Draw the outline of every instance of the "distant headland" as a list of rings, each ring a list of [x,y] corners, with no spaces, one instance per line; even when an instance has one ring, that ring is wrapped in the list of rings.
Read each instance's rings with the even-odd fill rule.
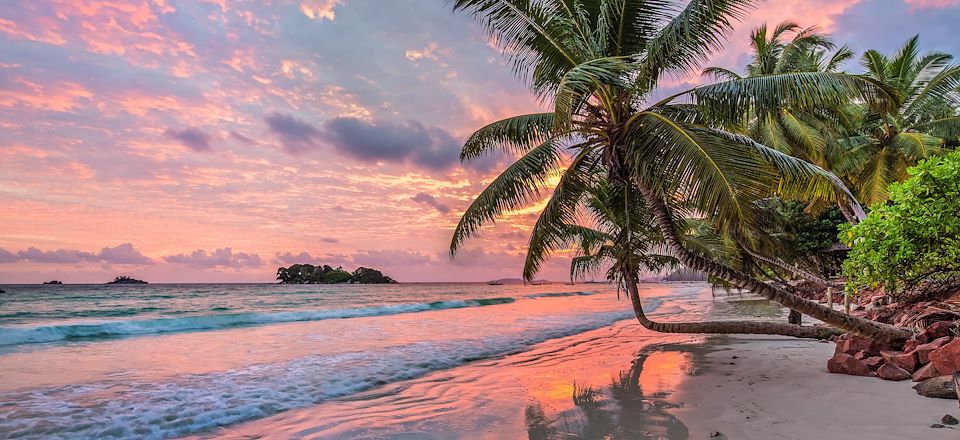
[[[57,280],[53,280],[49,281],[43,282],[43,284],[54,285],[64,284],[62,283],[64,282]]]
[[[118,276],[112,281],[105,284],[148,284],[147,282],[142,280],[136,279],[126,276]]]
[[[288,267],[280,267],[277,271],[277,279],[282,284],[394,284],[398,282],[384,275],[381,271],[361,266],[351,273],[344,270],[340,267],[334,268],[328,265],[316,266],[309,264],[295,264]]]

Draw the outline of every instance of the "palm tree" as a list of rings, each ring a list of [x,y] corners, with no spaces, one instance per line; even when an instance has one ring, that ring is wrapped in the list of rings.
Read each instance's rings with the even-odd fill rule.
[[[832,107],[778,108],[766,114],[753,115],[745,132],[758,142],[815,164],[830,171],[841,153],[838,142],[840,132],[852,129],[857,106],[845,102]],[[746,76],[751,77],[800,72],[837,72],[842,64],[854,57],[854,52],[845,45],[833,51],[836,46],[829,36],[820,33],[816,27],[802,28],[791,20],[778,24],[771,32],[765,23],[752,30],[750,44],[753,51],[752,60],[746,67]],[[703,70],[704,76],[720,79],[740,79],[740,75],[730,70],[718,67],[709,67]],[[848,221],[856,224],[861,218],[838,204]],[[792,33],[792,39],[786,40],[787,35]]]
[[[463,214],[452,239],[450,254],[455,257],[463,242],[505,213],[539,200],[552,176],[560,178],[533,229],[530,248],[562,240],[565,224],[571,224],[595,166],[602,166],[611,181],[631,182],[637,193],[625,192],[626,197],[642,197],[672,254],[687,267],[707,273],[837,327],[873,338],[906,339],[910,332],[895,327],[843,314],[689,250],[679,236],[677,218],[704,217],[720,231],[743,236],[762,220],[756,201],[769,197],[844,200],[854,209],[860,208],[836,177],[820,168],[720,128],[741,125],[752,114],[765,114],[779,107],[804,108],[834,106],[854,98],[880,108],[887,101],[884,90],[864,78],[831,72],[788,73],[732,80],[698,87],[647,105],[662,77],[698,67],[713,50],[719,49],[732,20],[744,15],[752,0],[645,1],[641,0],[454,0],[454,9],[474,16],[503,49],[515,72],[527,79],[534,94],[552,102],[553,112],[511,117],[479,129],[465,144],[460,158],[467,161],[495,150],[513,152],[520,157],[488,186]],[[635,283],[627,283],[630,297],[639,297]],[[755,325],[774,331],[766,322]]]
[[[643,200],[625,196],[639,191],[635,188],[629,188],[631,182],[596,180],[595,185],[587,190],[582,199],[583,209],[588,214],[582,215],[593,227],[575,224],[564,225],[565,238],[546,246],[530,246],[523,274],[528,280],[534,277],[539,263],[551,252],[559,249],[564,244],[573,245],[578,253],[571,259],[570,280],[581,279],[606,267],[606,278],[620,285],[636,286],[641,270],[659,272],[666,268],[676,268],[679,263],[666,247],[663,238]],[[667,323],[651,321],[645,314],[639,296],[631,294],[630,298],[637,320],[647,329],[659,332],[682,333],[750,333],[775,334],[822,339],[842,333],[830,328],[759,324],[752,321],[737,321],[682,323]],[[734,264],[742,259],[741,247],[732,241],[715,233],[710,224],[697,219],[684,219],[680,222],[685,247],[700,255]]]
[[[843,140],[847,151],[835,169],[851,182],[861,200],[868,205],[886,201],[888,184],[907,178],[907,168],[930,156],[944,154],[949,147],[956,147],[960,134],[960,67],[953,62],[953,56],[943,53],[920,54],[918,48],[918,36],[913,36],[890,58],[874,50],[866,51],[862,60],[867,76],[895,90],[895,105],[883,112],[875,108],[862,108],[859,115],[859,127],[853,135]]]

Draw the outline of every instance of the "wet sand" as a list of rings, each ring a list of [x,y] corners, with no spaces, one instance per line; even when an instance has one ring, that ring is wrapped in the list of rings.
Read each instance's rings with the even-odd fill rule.
[[[366,392],[207,433],[202,438],[521,439],[619,438],[628,439],[706,439],[719,432],[718,438],[749,439],[847,439],[960,438],[956,430],[928,428],[947,412],[958,415],[956,401],[938,401],[917,397],[907,384],[828,374],[824,369],[834,344],[783,338],[704,337],[693,335],[666,335],[650,332],[629,319],[604,328],[544,342],[525,351],[490,360],[482,360],[410,380],[385,385]],[[643,293],[648,304],[661,303],[654,316],[667,321],[681,312],[686,319],[734,319],[746,316],[759,319],[784,319],[784,310],[763,300],[735,297],[713,298],[705,284],[647,285]]]

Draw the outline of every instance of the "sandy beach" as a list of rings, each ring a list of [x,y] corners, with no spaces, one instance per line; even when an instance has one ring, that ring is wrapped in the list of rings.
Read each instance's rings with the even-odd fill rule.
[[[709,337],[654,334],[628,319],[607,327],[541,343],[529,350],[492,360],[480,361],[340,399],[208,433],[204,438],[277,438],[504,439],[617,438],[640,439],[852,439],[958,438],[958,430],[929,428],[945,414],[960,415],[955,401],[927,399],[917,396],[907,383],[828,374],[825,367],[835,344],[778,337]],[[713,298],[705,285],[646,286],[646,300],[663,303],[654,316],[664,319],[677,312],[720,319],[747,315],[778,319],[783,310],[765,301],[738,297]]]
[[[958,430],[950,428],[932,429],[931,425],[939,422],[944,413],[960,417],[957,401],[925,398],[915,394],[910,381],[892,382],[868,378],[826,373],[825,363],[833,354],[834,344],[774,337],[721,337],[708,340],[704,345],[711,349],[699,358],[699,374],[686,378],[676,398],[684,403],[674,414],[688,426],[691,439],[709,438],[712,433],[719,432],[731,439],[912,439],[960,439]]]

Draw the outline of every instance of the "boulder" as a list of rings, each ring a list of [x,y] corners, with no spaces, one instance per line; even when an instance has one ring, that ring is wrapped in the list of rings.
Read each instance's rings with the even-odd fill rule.
[[[869,357],[870,357],[870,354],[865,351],[859,351],[854,354],[854,358],[860,360],[864,360]]]
[[[960,337],[930,352],[929,357],[930,364],[934,365],[937,371],[941,374],[952,374],[953,372],[960,371]]]
[[[952,336],[951,328],[955,326],[956,323],[953,321],[939,321],[934,323],[927,327],[924,331],[927,334],[931,341],[946,336]]]
[[[945,414],[941,419],[941,423],[945,425],[955,425],[960,424],[960,420],[949,414]]]
[[[922,381],[913,387],[919,395],[926,397],[957,400],[957,397],[952,376],[938,376]]]
[[[845,374],[859,376],[866,376],[870,377],[875,376],[875,373],[862,361],[855,358],[851,355],[846,353],[837,353],[827,362],[827,368],[830,373],[839,374]]]
[[[906,380],[911,378],[911,373],[895,365],[888,363],[879,368],[876,373],[877,377],[885,380],[898,381]]]
[[[879,355],[880,350],[890,350],[894,348],[888,343],[881,342],[868,338],[849,333],[845,333],[836,339],[837,346],[834,353],[845,353],[851,355],[856,355],[860,350],[870,355]]]
[[[880,351],[885,363],[893,365],[905,370],[909,373],[913,373],[920,365],[916,352],[906,353],[895,351]]]
[[[924,344],[918,345],[914,350],[917,354],[920,364],[925,364],[929,363],[929,353],[945,345],[951,340],[949,336],[945,336]]]
[[[875,372],[880,366],[884,364],[883,358],[879,356],[873,356],[863,360],[863,363],[869,368]]]
[[[939,376],[939,374],[936,369],[932,364],[928,364],[915,371],[912,377],[912,382],[920,382]]]
[[[914,338],[910,338],[905,344],[902,351],[906,353],[914,351],[918,346],[923,344],[922,342],[918,341]]]
[[[872,343],[871,339],[855,335],[845,334],[837,341],[837,345],[835,350],[835,354],[844,353],[850,355],[855,355],[858,351],[870,352]]]

